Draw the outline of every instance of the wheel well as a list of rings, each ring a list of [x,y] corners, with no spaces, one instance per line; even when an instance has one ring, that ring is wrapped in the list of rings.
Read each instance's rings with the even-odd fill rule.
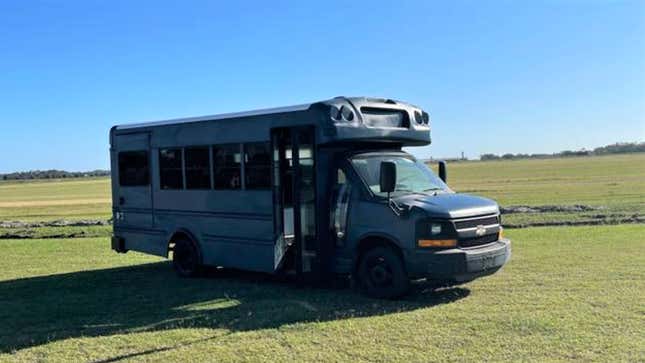
[[[390,247],[403,261],[403,255],[401,250],[399,246],[390,239],[386,237],[376,236],[369,236],[364,238],[359,241],[357,249],[356,260],[354,264],[354,270],[356,271],[364,253],[370,249],[376,247]]]
[[[197,241],[191,233],[185,230],[179,230],[174,233],[170,238],[168,242],[167,251],[167,256],[169,256],[169,254],[173,249],[176,241],[179,240],[184,239],[188,240],[192,242],[198,247],[199,247]]]

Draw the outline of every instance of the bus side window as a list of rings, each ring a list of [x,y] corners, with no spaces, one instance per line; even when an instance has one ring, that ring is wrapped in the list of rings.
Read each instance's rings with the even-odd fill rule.
[[[211,189],[210,166],[210,153],[208,147],[191,147],[184,150],[185,158],[185,163],[186,189]]]
[[[161,189],[183,189],[182,149],[178,148],[173,149],[160,149],[159,153],[160,185]]]
[[[241,144],[229,144],[227,145],[215,145],[212,149],[212,154],[214,170],[214,189],[241,189]]]
[[[270,170],[271,166],[271,148],[270,143],[261,142],[259,143],[250,143],[244,144],[245,168],[245,189],[264,189],[269,190],[271,187],[271,174]]]
[[[150,181],[149,172],[148,151],[131,151],[119,152],[118,157],[119,186],[148,186]]]
[[[351,185],[347,180],[346,175],[343,170],[339,168],[336,174],[336,182],[334,188],[334,200],[332,201],[333,211],[333,228],[337,246],[341,246],[344,245],[347,232],[347,226],[348,210],[351,191]]]

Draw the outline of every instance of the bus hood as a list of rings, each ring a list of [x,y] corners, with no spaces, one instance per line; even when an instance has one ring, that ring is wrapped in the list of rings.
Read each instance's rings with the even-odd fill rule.
[[[495,214],[499,213],[499,209],[498,204],[494,201],[486,198],[465,194],[445,193],[433,195],[412,194],[399,197],[394,200],[400,205],[405,205],[411,209],[415,207],[424,211],[432,218],[444,218],[448,219],[459,218],[489,214]]]

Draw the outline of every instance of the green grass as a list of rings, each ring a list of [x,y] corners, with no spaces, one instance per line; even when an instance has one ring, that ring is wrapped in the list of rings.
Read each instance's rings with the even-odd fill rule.
[[[109,250],[109,226],[19,228],[0,228],[0,234],[18,234],[34,238],[83,233],[94,238],[0,240],[0,361],[105,361],[126,360],[183,361],[469,361],[645,361],[645,268],[645,225],[533,228],[506,232],[513,240],[513,259],[500,273],[460,287],[433,291],[422,285],[402,301],[381,301],[364,298],[352,290],[303,287],[265,275],[214,270],[205,278],[185,280],[176,278],[169,263],[159,258],[133,253],[118,255]],[[504,205],[586,204],[604,208],[595,212],[510,214],[503,219],[510,223],[594,220],[600,213],[613,220],[636,214],[642,216],[645,209],[645,154],[601,157],[454,163],[449,166],[449,183],[455,190],[492,197]],[[108,178],[0,183],[0,221],[46,221],[60,219],[106,219],[110,217],[110,190]]]
[[[53,240],[0,240],[0,361],[93,361],[121,359],[167,361],[479,361],[640,361],[645,360],[645,268],[645,225],[624,226],[537,228],[508,231],[513,242],[513,259],[500,273],[463,286],[433,292],[420,285],[403,301],[383,301],[367,299],[348,289],[300,288],[292,283],[280,282],[263,275],[218,271],[205,278],[187,280],[176,278],[169,264],[161,259],[134,253],[120,255],[110,252],[108,238]]]
[[[0,220],[41,221],[60,219],[84,219],[88,218],[107,219],[111,216],[111,195],[109,178],[90,178],[88,179],[44,180],[17,182],[0,182]]]
[[[72,204],[61,206],[42,206],[14,207],[8,208],[0,207],[0,220],[7,221],[47,221],[63,219],[68,220],[93,219],[99,219],[106,220],[111,217],[111,202],[107,203],[79,204]]]
[[[112,235],[112,225],[101,225],[99,226],[72,226],[50,227],[22,228],[4,228],[0,227],[0,239],[37,238],[58,238],[101,237],[107,237]]]

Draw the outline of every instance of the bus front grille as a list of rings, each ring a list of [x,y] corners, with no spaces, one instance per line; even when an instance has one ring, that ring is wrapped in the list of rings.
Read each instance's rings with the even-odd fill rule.
[[[499,224],[499,220],[498,216],[491,216],[487,217],[471,219],[455,221],[455,229],[460,230],[470,228],[474,228],[480,225],[488,226],[489,225],[495,225]]]
[[[499,237],[499,233],[491,234],[479,237],[459,239],[459,246],[464,248],[480,246],[498,241]]]

